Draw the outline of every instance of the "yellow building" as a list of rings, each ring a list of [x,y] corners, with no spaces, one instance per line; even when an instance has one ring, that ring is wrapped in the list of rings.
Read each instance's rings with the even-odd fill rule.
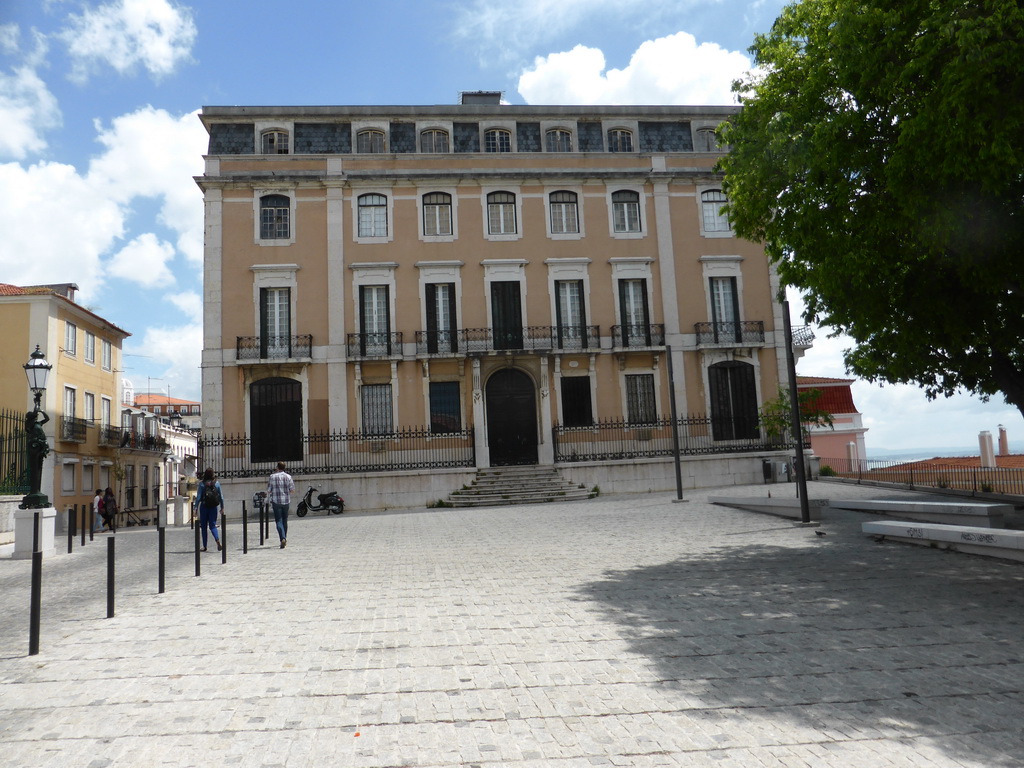
[[[737,110],[729,107],[510,106],[498,103],[500,94],[478,91],[454,106],[350,107],[206,107],[200,116],[211,137],[204,176],[196,178],[205,195],[206,224],[203,413],[207,463],[229,478],[262,475],[280,458],[307,474],[536,464],[606,475],[620,463],[671,455],[670,402],[674,394],[687,455],[748,454],[759,478],[760,454],[771,449],[758,425],[758,405],[775,394],[785,365],[777,279],[760,246],[734,237],[725,216],[714,128]]]
[[[52,451],[44,462],[42,490],[58,510],[89,510],[96,489],[110,486],[117,492],[122,507],[137,507],[141,493],[134,492],[140,478],[154,475],[165,453],[165,442],[145,422],[145,416],[125,415],[121,400],[122,343],[130,334],[76,302],[77,285],[71,284],[20,287],[0,283],[0,358],[5,366],[0,374],[0,409],[22,414],[34,407],[22,366],[37,345],[53,367],[41,406],[50,418],[44,428]],[[156,500],[146,493],[146,501],[155,507]]]

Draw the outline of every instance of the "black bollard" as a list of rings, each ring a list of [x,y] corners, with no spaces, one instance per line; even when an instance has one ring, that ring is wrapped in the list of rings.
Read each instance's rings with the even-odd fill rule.
[[[265,504],[260,504],[259,509],[259,518],[258,522],[259,532],[259,543],[262,548],[264,541],[264,524],[265,508]]]
[[[195,576],[199,577],[201,572],[200,559],[200,527],[197,521],[194,526],[195,552]]]
[[[116,539],[112,535],[108,540],[107,555],[107,618],[112,618],[115,614],[115,547]]]
[[[73,552],[73,541],[75,533],[75,524],[77,516],[70,507],[67,511],[67,553],[70,554]]]
[[[243,540],[243,554],[246,554],[248,550],[247,543],[247,508],[245,500],[243,500],[242,505]]]
[[[90,541],[94,541],[95,513],[91,514],[87,513],[85,505],[83,505],[82,517],[83,531],[85,527],[88,527],[89,533]]]
[[[226,513],[222,507],[221,514],[221,542],[222,564],[226,564],[227,558],[227,546],[226,523]]]
[[[161,525],[158,529],[158,593],[162,595],[165,591],[165,527]]]
[[[40,512],[36,510],[33,517],[33,543],[31,581],[30,610],[30,632],[29,655],[37,655],[39,651],[41,606],[42,553],[40,547]]]
[[[83,519],[81,526],[80,536],[82,537],[80,542],[82,547],[84,547],[85,543],[86,525]],[[90,526],[90,538],[91,536],[91,528]],[[76,522],[77,520],[77,514],[76,512]]]

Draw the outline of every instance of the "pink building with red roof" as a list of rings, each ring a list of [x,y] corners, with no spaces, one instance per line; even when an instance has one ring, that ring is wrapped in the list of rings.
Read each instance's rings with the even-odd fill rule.
[[[867,456],[864,436],[868,429],[863,426],[861,415],[854,404],[851,387],[855,380],[821,377],[797,376],[797,391],[815,390],[820,393],[814,402],[815,406],[830,413],[833,419],[833,427],[812,427],[810,434],[812,452],[823,459],[848,459],[852,462],[865,460]]]

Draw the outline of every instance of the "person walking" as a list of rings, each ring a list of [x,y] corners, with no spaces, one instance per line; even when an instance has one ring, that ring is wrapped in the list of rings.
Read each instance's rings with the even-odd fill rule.
[[[103,489],[96,489],[92,504],[94,515],[94,520],[92,528],[93,533],[99,532],[102,528],[104,524],[104,520],[102,512],[103,508]]]
[[[195,506],[198,511],[202,537],[202,544],[201,551],[207,551],[208,545],[208,530],[213,537],[218,550],[223,549],[217,527],[217,520],[219,512],[223,509],[223,497],[220,485],[216,478],[212,468],[206,468],[198,489]]]
[[[115,495],[111,487],[108,486],[104,492],[102,503],[102,516],[109,532],[116,532],[116,516],[119,511]]]
[[[292,477],[285,470],[285,462],[278,462],[276,471],[270,477],[268,483],[267,499],[272,505],[277,529],[280,539],[280,548],[285,548],[287,540],[288,514],[291,494],[295,487]]]

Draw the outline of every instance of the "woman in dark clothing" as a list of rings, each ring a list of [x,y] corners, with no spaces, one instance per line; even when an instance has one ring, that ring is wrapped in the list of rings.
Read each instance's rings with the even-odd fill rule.
[[[207,468],[200,483],[196,500],[202,537],[202,551],[207,551],[208,536],[207,531],[211,533],[219,551],[222,547],[217,527],[217,519],[219,512],[223,507],[223,498],[220,485],[211,468]]]

